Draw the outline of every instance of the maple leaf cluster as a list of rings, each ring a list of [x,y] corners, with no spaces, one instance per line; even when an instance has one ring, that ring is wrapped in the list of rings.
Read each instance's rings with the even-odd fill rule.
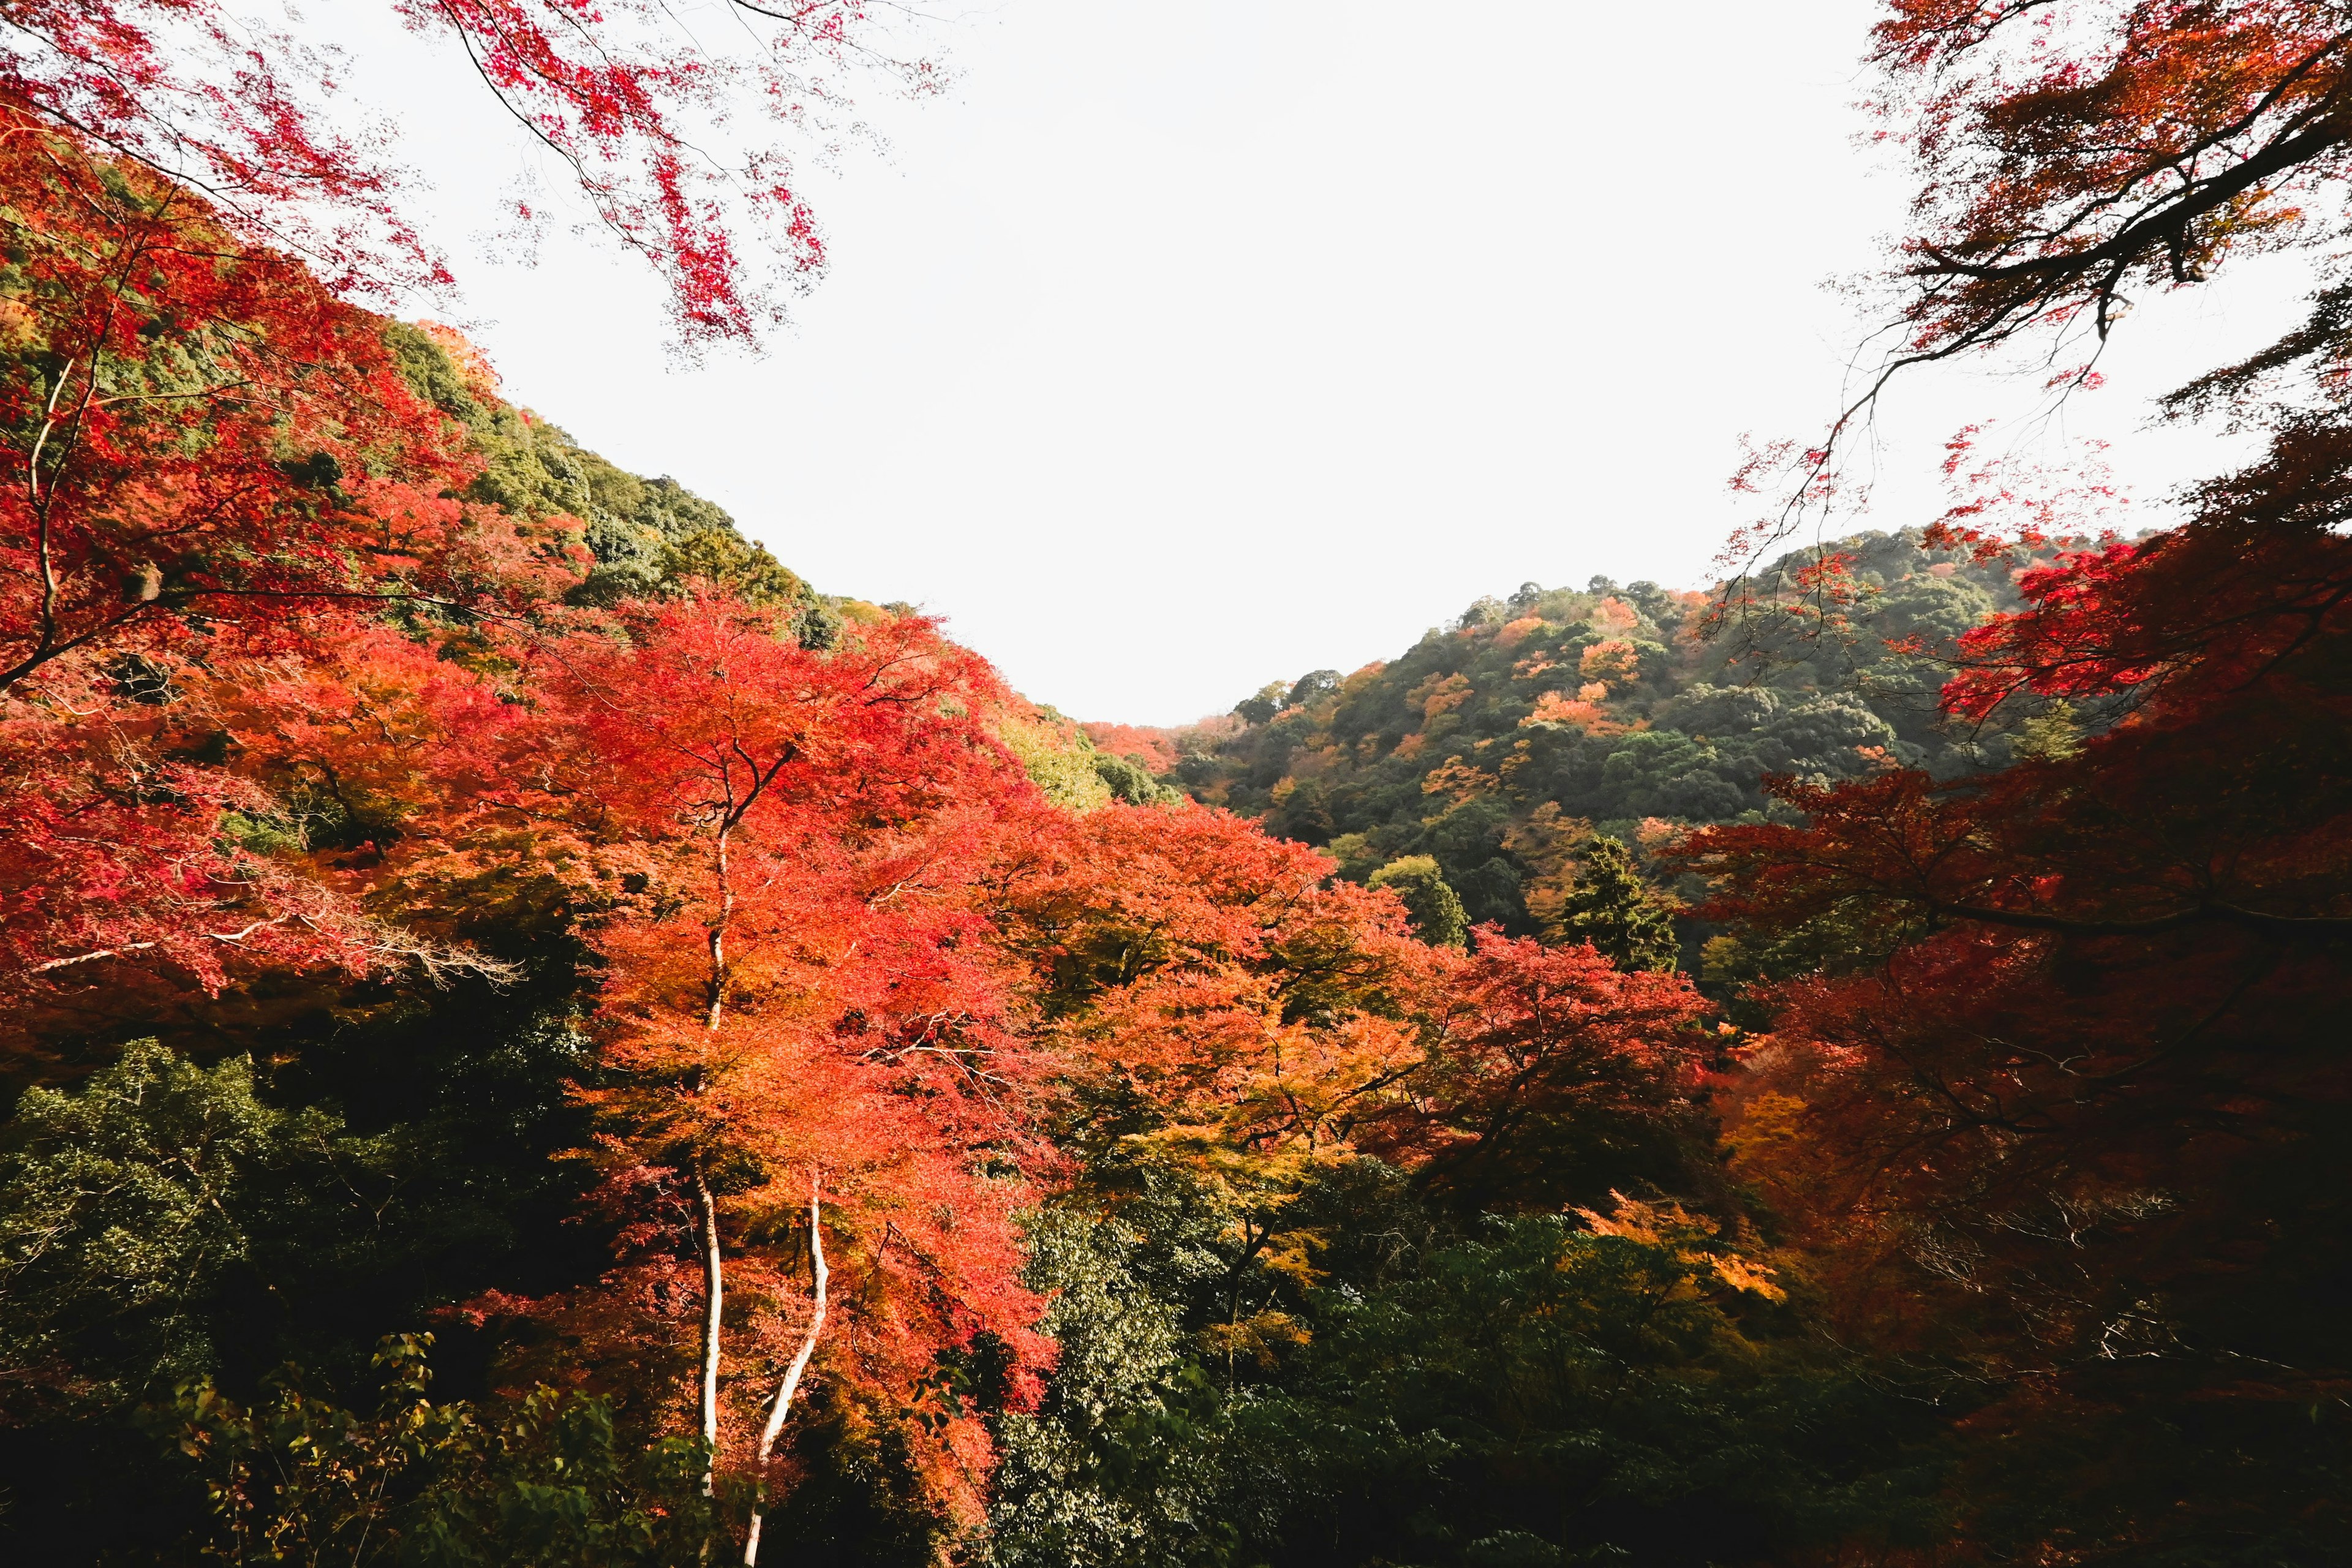
[[[879,75],[903,92],[929,91],[940,79],[934,63],[897,54],[886,21],[897,8],[813,0],[772,6],[730,0],[715,26],[694,29],[667,6],[640,0],[597,6],[569,0],[390,0],[386,12],[419,36],[447,41],[521,133],[565,169],[602,230],[663,278],[682,342],[757,342],[825,265],[826,247],[782,138],[793,132],[837,134],[850,79]],[[393,299],[412,289],[446,289],[453,277],[403,209],[413,175],[395,161],[391,133],[337,111],[338,55],[306,39],[296,13],[276,26],[228,0],[129,0],[97,7],[65,0],[27,0],[10,5],[0,53],[0,99],[30,121],[73,135],[205,197],[222,224],[242,238],[301,256],[332,291]],[[530,233],[545,223],[548,196],[518,197],[507,216]]]

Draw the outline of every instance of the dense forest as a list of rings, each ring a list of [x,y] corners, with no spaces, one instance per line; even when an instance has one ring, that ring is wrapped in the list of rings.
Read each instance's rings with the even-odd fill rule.
[[[1750,485],[1770,510],[1706,589],[1602,581],[1481,601],[1390,663],[1274,682],[1220,718],[1172,731],[1073,720],[1028,700],[914,607],[822,594],[681,483],[625,473],[516,403],[462,334],[362,304],[438,268],[362,154],[307,117],[296,58],[205,0],[28,3],[0,49],[0,1560],[32,1563],[1125,1565],[2028,1564],[2263,1568],[2352,1557],[2352,1091],[2339,1022],[2352,992],[2352,284],[2324,283],[2296,332],[2180,390],[2158,412],[2260,431],[2256,458],[2182,494],[2175,523],[2125,539],[1987,465],[1979,497],[1900,531],[1831,531],[1822,514],[1869,403],[1920,362],[2128,330],[2129,291],[2194,287],[2247,250],[2336,244],[2352,150],[2352,33],[2336,6],[1887,0],[1868,47],[1919,194],[1884,296],[1902,346],[1845,419]],[[752,341],[823,239],[772,159],[686,167],[706,79],[665,66],[665,11],[507,0],[424,8],[668,284],[684,341]],[[808,73],[863,54],[857,8],[737,8],[780,116]],[[734,249],[765,232],[782,269],[763,284]]]
[[[1990,719],[1961,720],[1937,704],[1944,677],[1966,634],[2021,604],[2014,583],[2037,563],[2032,552],[1993,563],[1926,542],[1917,531],[1854,536],[1796,551],[1752,574],[1748,586],[1771,616],[1740,639],[1706,635],[1716,595],[1592,579],[1581,592],[1524,584],[1507,599],[1483,598],[1394,661],[1274,682],[1236,705],[1230,719],[1167,731],[1089,724],[1088,737],[1201,802],[1256,818],[1279,836],[1324,847],[1353,880],[1407,876],[1430,858],[1463,908],[1463,925],[1493,922],[1517,935],[1555,929],[1585,844],[1602,837],[1640,858],[1646,841],[1696,823],[1765,820],[1777,809],[1765,781],[1780,776],[1830,784],[1898,764],[1948,779],[1990,771],[2072,740],[2093,717],[2048,698],[2011,703]],[[1827,601],[1808,584],[1822,561],[1839,564],[1838,591]]]

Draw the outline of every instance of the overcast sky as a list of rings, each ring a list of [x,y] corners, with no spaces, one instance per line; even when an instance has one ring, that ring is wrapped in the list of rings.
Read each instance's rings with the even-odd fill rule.
[[[608,248],[554,234],[533,268],[498,263],[476,243],[491,194],[530,157],[451,57],[388,33],[356,34],[359,92],[401,121],[406,157],[435,183],[423,212],[460,265],[468,315],[512,395],[615,461],[705,493],[823,590],[927,606],[1031,696],[1080,718],[1170,723],[1223,710],[1270,679],[1392,656],[1479,595],[1609,575],[1694,588],[1747,509],[1725,491],[1742,434],[1807,436],[1832,411],[1860,323],[1823,280],[1870,266],[1904,191],[1854,141],[1866,0],[1631,5],[1587,0],[1493,0],[1478,6],[1329,0],[997,0],[931,29],[960,75],[944,100],[869,105],[891,144],[814,180],[834,269],[766,357],[673,366],[657,289]],[[2110,387],[2036,425],[2032,388],[1962,369],[1918,377],[1883,423],[1876,526],[1932,516],[1937,442],[1961,423],[2000,414],[2009,440],[2113,439],[2115,468],[2151,500],[2215,460],[2206,437],[2143,428],[2146,396],[2274,326],[2294,306],[2294,279],[2279,268],[2150,307],[2107,358]]]

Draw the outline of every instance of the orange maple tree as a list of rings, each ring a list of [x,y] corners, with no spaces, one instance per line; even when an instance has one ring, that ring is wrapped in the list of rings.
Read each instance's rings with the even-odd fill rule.
[[[587,1318],[698,1298],[694,1417],[718,1467],[747,1475],[754,1492],[751,1561],[778,1438],[805,1373],[901,1418],[923,1397],[941,1361],[986,1334],[1007,1352],[1013,1398],[1030,1398],[1051,1349],[1031,1328],[1041,1304],[1019,1287],[1015,1211],[1029,1199],[1036,1057],[1019,1032],[1021,1003],[991,942],[985,896],[998,812],[1034,795],[985,722],[1005,696],[986,666],[912,617],[856,625],[830,650],[803,648],[778,615],[709,593],[641,608],[537,651],[541,713],[509,738],[509,782],[481,810],[527,830],[528,852],[597,891],[593,939],[604,961],[601,1075],[582,1091],[599,1117],[608,1200],[634,1215],[622,1263],[602,1289],[559,1310]],[[985,1427],[970,1411],[915,1425],[925,1478],[950,1512],[969,1517],[990,1464]],[[678,1248],[663,1216],[684,1218],[695,1245]],[[692,1256],[699,1289],[673,1284]],[[663,1332],[659,1321],[621,1331],[623,1339]]]

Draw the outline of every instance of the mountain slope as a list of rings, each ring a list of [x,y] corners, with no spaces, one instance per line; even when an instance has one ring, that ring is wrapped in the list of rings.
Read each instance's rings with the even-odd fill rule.
[[[2017,603],[2009,568],[1926,547],[1916,532],[1873,532],[1791,554],[1761,574],[1758,606],[1743,626],[1713,639],[1699,635],[1708,596],[1595,578],[1581,591],[1526,584],[1506,600],[1483,598],[1398,658],[1344,676],[1328,668],[1268,686],[1222,718],[1172,731],[1089,725],[1098,747],[1143,762],[1195,799],[1260,818],[1278,835],[1327,847],[1355,879],[1406,857],[1433,856],[1473,921],[1496,921],[1516,932],[1540,929],[1569,889],[1579,847],[1597,834],[1637,843],[1664,825],[1736,820],[1772,809],[1760,786],[1767,773],[1850,778],[1894,759],[1948,775],[2000,767],[2063,716],[2041,715],[2042,729],[1995,733],[1949,724],[1935,708],[1945,668],[1936,657],[1969,628]]]

